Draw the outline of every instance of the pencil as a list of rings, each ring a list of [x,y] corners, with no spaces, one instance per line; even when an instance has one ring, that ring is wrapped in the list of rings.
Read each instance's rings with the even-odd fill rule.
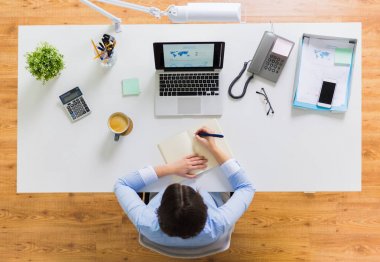
[[[91,41],[96,53],[97,53],[97,57],[95,57],[95,60],[98,56],[99,58],[101,54],[99,53],[95,44],[93,40],[91,38]]]

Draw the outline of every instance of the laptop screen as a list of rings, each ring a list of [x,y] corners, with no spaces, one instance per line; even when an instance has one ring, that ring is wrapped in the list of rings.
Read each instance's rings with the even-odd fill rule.
[[[171,71],[192,70],[207,70],[223,68],[224,42],[178,42],[172,43],[154,43],[154,52],[156,69],[162,69]]]
[[[164,65],[166,68],[171,67],[213,67],[214,49],[214,44],[163,44]]]

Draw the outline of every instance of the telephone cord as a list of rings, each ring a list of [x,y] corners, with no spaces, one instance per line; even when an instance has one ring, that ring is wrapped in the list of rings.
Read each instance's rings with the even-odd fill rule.
[[[242,75],[245,71],[248,65],[251,60],[244,62],[244,65],[238,76],[232,81],[229,87],[228,92],[229,96],[234,99],[239,99],[243,97],[244,97],[245,94],[248,86],[250,82],[254,77],[254,74],[252,74],[246,81],[242,92],[240,95],[236,95],[238,96],[232,94],[232,89],[236,82],[240,79]]]

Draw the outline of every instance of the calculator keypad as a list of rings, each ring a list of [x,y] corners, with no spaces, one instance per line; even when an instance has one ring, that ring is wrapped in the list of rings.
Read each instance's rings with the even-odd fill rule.
[[[73,120],[75,120],[81,117],[90,112],[90,110],[83,98],[84,97],[79,97],[69,102],[66,106],[67,109],[69,113]]]
[[[267,59],[264,64],[264,70],[266,70],[273,73],[279,74],[280,70],[282,67],[285,61],[279,57],[272,54],[267,58]]]

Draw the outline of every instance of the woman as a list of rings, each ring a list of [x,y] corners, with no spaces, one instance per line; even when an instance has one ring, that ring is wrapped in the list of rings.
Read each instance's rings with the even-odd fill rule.
[[[223,175],[227,177],[235,193],[224,204],[221,194],[209,193],[203,190],[197,191],[190,186],[177,184],[170,185],[159,193],[146,205],[138,196],[137,191],[164,176],[174,174],[188,178],[195,178],[194,170],[207,168],[207,161],[203,156],[190,155],[175,162],[156,167],[148,166],[121,178],[116,182],[114,191],[121,206],[140,233],[150,240],[161,245],[183,247],[189,247],[204,246],[214,242],[225,232],[230,230],[247,209],[253,198],[255,190],[245,173],[237,162],[218,148],[214,137],[200,137],[197,133],[202,132],[213,133],[205,127],[198,130],[195,134],[196,139],[211,152],[219,164]]]

